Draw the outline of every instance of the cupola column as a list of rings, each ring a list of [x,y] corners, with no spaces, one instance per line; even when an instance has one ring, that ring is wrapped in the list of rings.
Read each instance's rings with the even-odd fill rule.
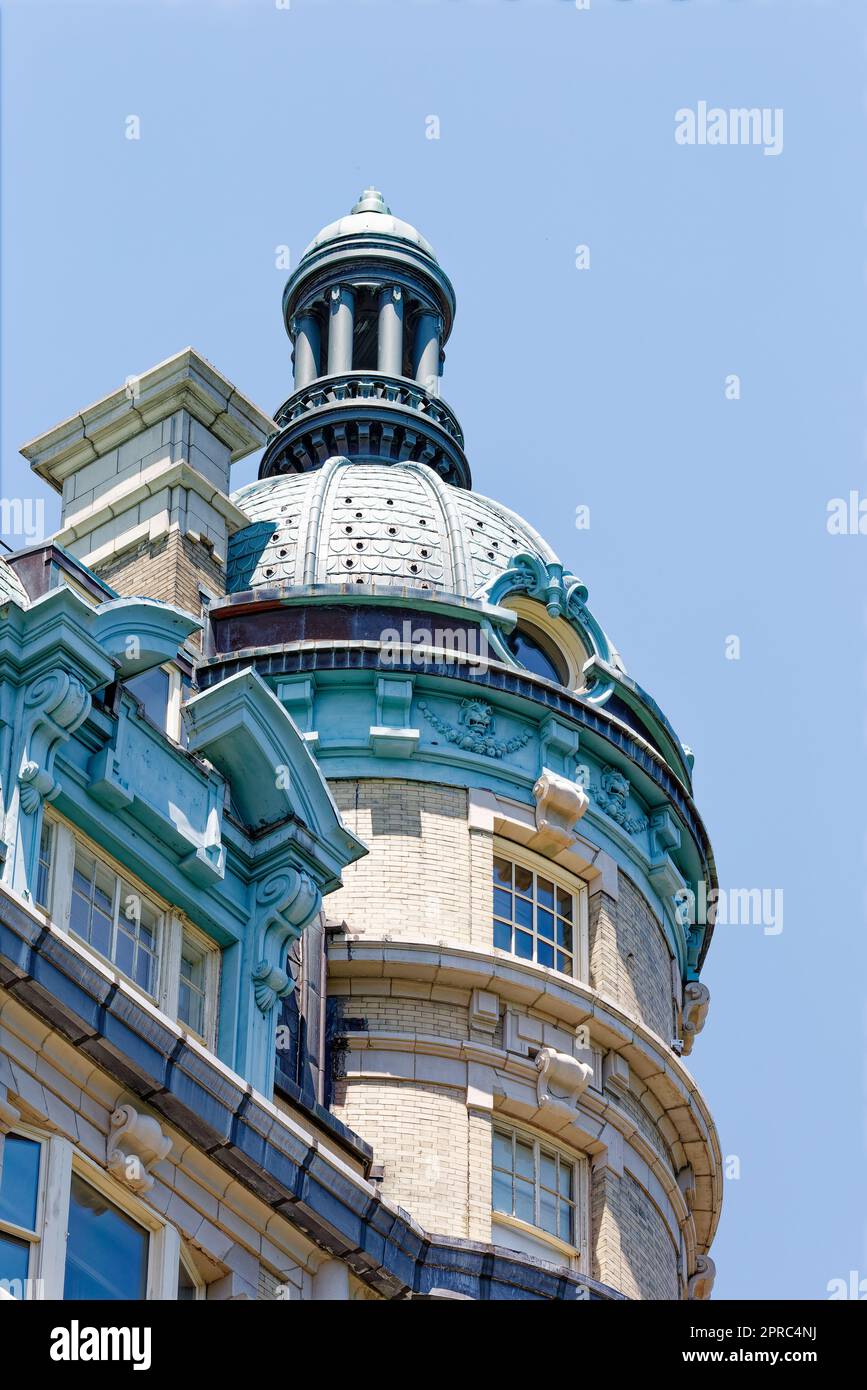
[[[320,362],[321,340],[319,323],[314,313],[302,313],[293,321],[294,341],[294,382],[296,390],[303,388],[321,374]]]
[[[403,366],[403,315],[404,303],[402,289],[395,284],[382,289],[379,296],[378,339],[377,370],[392,375],[401,375]]]
[[[440,358],[440,343],[441,321],[437,314],[423,311],[416,320],[413,347],[413,375],[415,380],[434,393],[439,376]]]
[[[355,297],[352,289],[344,285],[338,285],[331,289],[329,298],[330,308],[328,351],[328,375],[337,374],[350,371],[352,367]]]

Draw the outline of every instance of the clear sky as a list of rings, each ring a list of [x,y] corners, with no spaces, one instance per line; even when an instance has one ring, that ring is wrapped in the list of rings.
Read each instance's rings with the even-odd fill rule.
[[[2,496],[36,496],[19,444],[190,343],[263,408],[274,410],[291,388],[274,248],[289,245],[293,263],[320,226],[343,214],[369,182],[432,241],[459,297],[442,390],[462,419],[476,487],[527,516],[590,587],[590,603],[636,677],[696,752],[696,795],[713,840],[722,886],[784,891],[783,931],[719,925],[703,977],[713,993],[709,1021],[689,1060],[741,1176],[726,1183],[715,1297],[824,1299],[829,1279],[867,1276],[865,920],[867,897],[867,594],[867,536],[828,534],[827,503],[856,489],[866,500],[867,8],[861,0],[592,0],[586,11],[567,0],[290,0],[158,0],[2,3]],[[675,111],[708,106],[783,108],[783,150],[676,143]],[[256,476],[251,459],[238,466],[236,486]],[[574,527],[578,505],[590,506],[590,529]],[[575,269],[577,245],[590,247],[590,268]],[[740,400],[725,396],[728,375],[740,377]],[[128,116],[140,117],[140,140],[126,139]],[[729,637],[740,638],[740,659],[726,659]]]

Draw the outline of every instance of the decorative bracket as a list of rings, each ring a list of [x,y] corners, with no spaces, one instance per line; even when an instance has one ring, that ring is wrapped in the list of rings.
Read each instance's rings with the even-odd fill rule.
[[[574,825],[584,814],[589,804],[589,799],[581,786],[544,767],[533,788],[533,795],[536,802],[535,819],[537,833],[532,842],[532,848],[543,854],[555,854],[571,846],[576,840]]]
[[[550,1047],[544,1047],[537,1053],[536,1060],[537,1072],[537,1101],[540,1108],[559,1108],[574,1109],[593,1076],[592,1067],[570,1055],[559,1052]]]
[[[683,1023],[683,1054],[687,1056],[691,1052],[695,1039],[704,1027],[710,1004],[710,992],[707,986],[698,981],[689,981],[685,987],[682,1013]]]
[[[376,682],[376,702],[375,723],[369,728],[369,746],[376,755],[410,757],[419,743],[420,731],[411,727],[411,707],[413,692],[413,682],[411,678],[395,676],[378,676]]]
[[[709,1255],[698,1255],[696,1259],[695,1272],[689,1280],[687,1287],[687,1300],[704,1300],[710,1299],[716,1275],[715,1263]]]
[[[295,986],[295,980],[284,970],[279,967],[273,966],[266,960],[261,960],[251,972],[251,976],[254,986],[254,995],[257,1007],[264,1016],[274,1007],[278,999],[285,999],[291,994]]]
[[[137,1111],[131,1105],[121,1105],[111,1115],[111,1129],[108,1141],[107,1164],[109,1171],[140,1195],[153,1188],[154,1179],[149,1170],[153,1164],[166,1158],[173,1147],[171,1139],[165,1135],[156,1119]]]
[[[57,668],[32,682],[25,691],[24,707],[30,714],[31,724],[18,777],[21,810],[27,815],[35,813],[44,801],[55,799],[61,786],[53,778],[52,771],[57,745],[78,728],[88,715],[91,703],[90,696],[78,679]]]

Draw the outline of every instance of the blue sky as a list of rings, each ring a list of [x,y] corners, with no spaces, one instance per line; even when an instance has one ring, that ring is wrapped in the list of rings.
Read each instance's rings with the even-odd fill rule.
[[[357,0],[242,0],[2,4],[2,495],[35,495],[19,444],[190,343],[263,408],[274,410],[291,388],[274,248],[288,243],[294,261],[320,226],[342,214],[369,182],[431,239],[459,295],[442,391],[463,422],[476,487],[529,517],[590,587],[590,603],[637,678],[696,752],[696,789],[725,887],[783,889],[784,931],[719,926],[704,974],[713,994],[709,1021],[689,1060],[717,1119],[724,1154],[738,1156],[715,1249],[718,1297],[824,1299],[829,1280],[867,1271],[865,1204],[867,807],[863,793],[867,723],[867,535],[828,535],[828,501],[867,488],[865,131],[867,127],[867,9],[856,0],[593,0],[585,12],[567,0]],[[756,147],[677,145],[674,112],[698,105],[783,108],[784,147],[775,158]],[[577,505],[590,506],[590,529],[574,529]],[[590,269],[575,269],[576,245],[590,246]],[[127,116],[140,117],[141,140],[125,139]],[[255,460],[237,466],[236,486],[255,476]],[[725,378],[740,377],[740,400],[726,399]],[[740,637],[740,660],[725,657],[728,636]],[[439,116],[440,139],[426,139],[427,116]]]

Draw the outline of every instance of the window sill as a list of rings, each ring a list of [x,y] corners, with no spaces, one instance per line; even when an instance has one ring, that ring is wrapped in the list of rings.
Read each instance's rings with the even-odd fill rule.
[[[509,1214],[492,1210],[492,1221],[501,1224],[524,1234],[543,1245],[550,1247],[552,1251],[565,1258],[576,1268],[580,1268],[581,1252],[575,1246],[544,1230]]]

